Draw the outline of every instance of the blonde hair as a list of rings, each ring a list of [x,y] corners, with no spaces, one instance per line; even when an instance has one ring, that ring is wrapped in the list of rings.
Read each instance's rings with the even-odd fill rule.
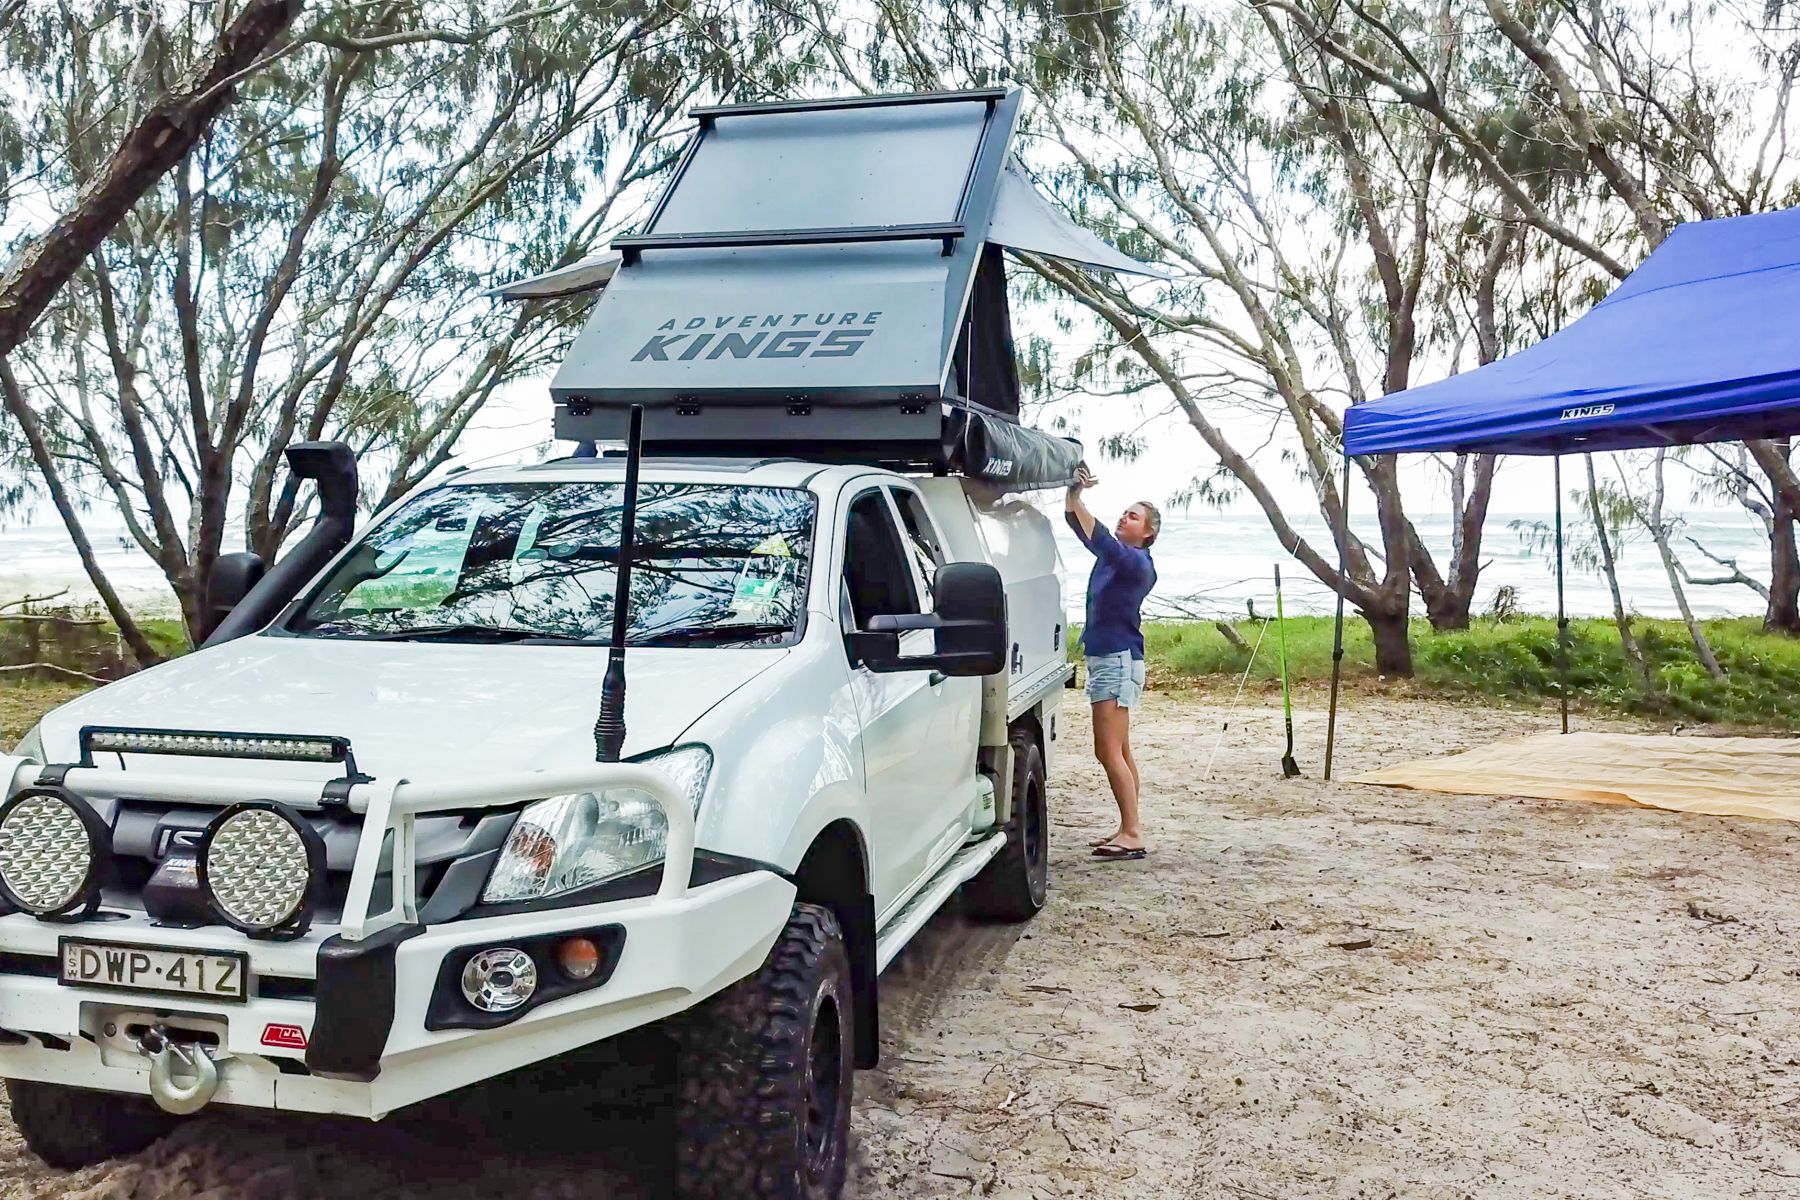
[[[1161,517],[1159,509],[1152,502],[1139,500],[1134,506],[1144,509],[1149,535],[1143,544],[1146,549],[1153,545],[1160,531]]]

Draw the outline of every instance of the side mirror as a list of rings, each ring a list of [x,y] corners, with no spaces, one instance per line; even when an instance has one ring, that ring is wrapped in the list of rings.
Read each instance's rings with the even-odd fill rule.
[[[266,572],[266,565],[260,554],[240,552],[221,555],[215,564],[207,585],[206,601],[214,627],[240,603],[262,579]]]
[[[937,570],[934,583],[934,613],[871,617],[867,630],[851,635],[855,653],[870,670],[881,673],[930,670],[950,676],[985,676],[1006,670],[1008,649],[1005,590],[999,571],[990,565],[981,563],[947,563]],[[901,656],[899,649],[900,633],[918,628],[935,631],[936,652],[928,655]]]

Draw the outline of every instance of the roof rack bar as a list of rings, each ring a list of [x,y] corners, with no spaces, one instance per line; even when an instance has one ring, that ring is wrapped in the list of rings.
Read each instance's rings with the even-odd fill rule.
[[[991,107],[1008,94],[1005,88],[981,88],[953,91],[767,102],[697,107],[688,112],[706,129],[718,117],[752,114],[793,113],[961,102],[984,101]]]
[[[965,225],[956,222],[879,226],[717,232],[625,235],[614,239],[610,246],[621,253],[623,266],[630,266],[638,262],[642,251],[648,249],[707,249],[926,240],[942,240],[944,255],[953,254],[956,241],[965,235]]]

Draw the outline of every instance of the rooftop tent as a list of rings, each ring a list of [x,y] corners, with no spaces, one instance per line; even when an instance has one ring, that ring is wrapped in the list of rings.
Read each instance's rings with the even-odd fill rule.
[[[1009,159],[1020,93],[985,89],[962,92],[731,106],[694,110],[700,124],[642,233],[614,240],[618,266],[599,257],[497,290],[514,298],[604,288],[552,383],[558,437],[579,440],[620,440],[631,404],[644,405],[644,442],[651,451],[801,454],[977,473],[1025,487],[1068,481],[1080,447],[1016,425],[1020,398],[1000,248],[1011,247],[1104,270],[1150,271],[1076,226],[1040,196]]]
[[[1355,406],[1345,414],[1345,453],[1354,455],[1408,451],[1483,451],[1522,454],[1558,454],[1800,434],[1800,340],[1793,335],[1800,308],[1800,209],[1681,224],[1607,297],[1585,315],[1541,342],[1473,371]]]

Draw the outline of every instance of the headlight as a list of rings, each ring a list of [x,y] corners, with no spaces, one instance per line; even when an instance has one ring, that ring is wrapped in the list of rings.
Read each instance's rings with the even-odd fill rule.
[[[20,740],[10,753],[15,756],[30,759],[41,763],[47,761],[42,735],[41,724],[29,730]]]
[[[483,903],[508,903],[552,897],[609,880],[661,861],[666,854],[667,818],[660,805],[647,793],[635,787],[616,787],[597,792],[557,796],[530,804],[517,819],[483,892]],[[713,763],[708,749],[692,745],[637,761],[667,773],[697,812]]]

